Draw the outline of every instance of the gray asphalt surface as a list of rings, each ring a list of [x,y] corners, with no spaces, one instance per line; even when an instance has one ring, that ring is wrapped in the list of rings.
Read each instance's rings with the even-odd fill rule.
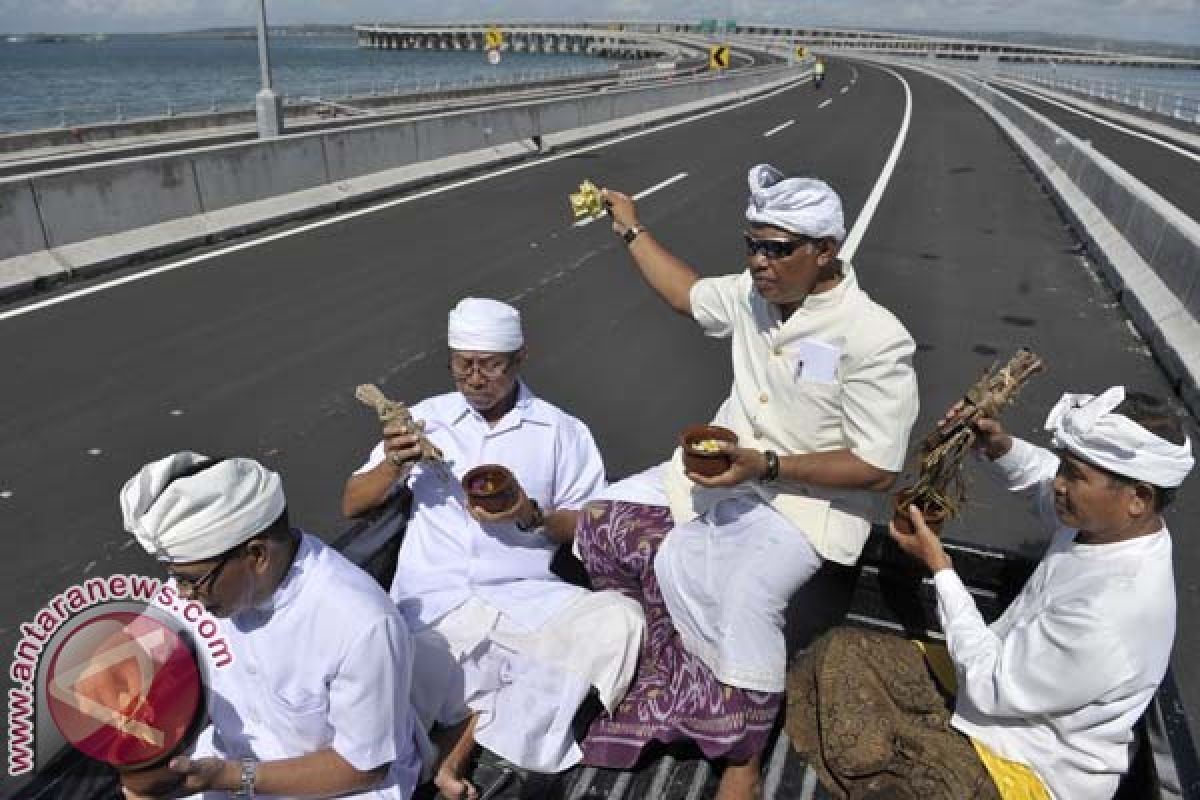
[[[0,619],[0,647],[11,653],[17,627],[58,591],[89,575],[156,570],[121,527],[116,492],[140,464],[178,449],[253,456],[282,471],[295,521],[331,539],[343,526],[338,507],[343,480],[365,457],[378,435],[373,415],[352,398],[355,385],[370,381],[409,402],[450,388],[444,344],[445,312],[466,294],[507,298],[521,307],[531,348],[527,378],[535,390],[591,424],[612,475],[619,476],[663,460],[683,426],[709,419],[729,387],[727,344],[702,338],[691,322],[674,315],[643,285],[604,222],[572,228],[566,197],[585,177],[633,194],[685,171],[689,176],[640,202],[641,220],[667,245],[707,275],[740,270],[746,169],[759,161],[826,177],[843,195],[849,221],[857,218],[894,141],[905,105],[901,82],[879,68],[834,63],[820,92],[808,84],[733,111],[392,207],[0,322],[0,370],[7,388],[0,403],[0,526],[11,544],[0,571],[7,598]],[[1033,381],[1006,419],[1013,432],[1040,441],[1043,415],[1063,390],[1098,391],[1116,382],[1168,394],[1164,376],[1080,251],[1080,244],[1004,137],[966,100],[941,82],[904,71],[913,95],[912,126],[900,162],[855,261],[863,286],[904,320],[917,340],[923,410],[915,435],[924,436],[938,416],[989,364],[1028,344],[1044,356],[1050,370]],[[980,476],[966,514],[949,535],[1035,553],[1043,543],[1018,500],[1001,496]],[[1188,535],[1200,517],[1200,488],[1193,477],[1168,519],[1176,534],[1180,620],[1200,613],[1198,543]],[[1181,622],[1175,665],[1193,721],[1200,706],[1200,633]],[[763,133],[790,119],[797,122],[768,139]]]

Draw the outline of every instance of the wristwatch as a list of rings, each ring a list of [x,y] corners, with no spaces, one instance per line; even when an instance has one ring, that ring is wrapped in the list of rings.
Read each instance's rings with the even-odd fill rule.
[[[634,225],[626,230],[622,235],[622,237],[626,245],[631,245],[638,236],[646,230],[642,225]]]
[[[241,758],[240,785],[238,789],[230,793],[231,797],[247,800],[253,800],[255,797],[255,789],[257,770],[257,761],[252,758]]]
[[[763,452],[766,462],[766,468],[760,479],[761,483],[772,483],[778,480],[780,473],[780,460],[776,452],[772,450],[766,450]]]
[[[528,524],[524,525],[519,522],[515,523],[519,531],[526,532],[531,532],[543,527],[545,520],[545,515],[536,500],[532,498],[527,498],[532,509],[533,513]]]

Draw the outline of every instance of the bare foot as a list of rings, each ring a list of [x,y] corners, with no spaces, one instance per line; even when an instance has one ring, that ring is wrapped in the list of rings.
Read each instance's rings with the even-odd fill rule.
[[[760,778],[761,756],[755,756],[743,764],[728,763],[722,775],[715,800],[758,800],[760,793]]]
[[[434,779],[434,783],[442,796],[449,800],[478,800],[478,791],[471,783],[459,777],[456,771],[444,765],[437,773]]]

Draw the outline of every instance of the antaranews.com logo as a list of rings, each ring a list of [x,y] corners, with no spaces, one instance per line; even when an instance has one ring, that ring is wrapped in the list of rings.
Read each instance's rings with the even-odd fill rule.
[[[216,620],[199,603],[183,598],[173,584],[136,574],[94,578],[67,588],[19,627],[20,638],[14,650],[9,676],[14,685],[8,691],[8,775],[21,776],[44,767],[66,744],[121,769],[136,769],[158,763],[184,749],[205,719],[204,688],[208,671],[233,664],[233,656]]]

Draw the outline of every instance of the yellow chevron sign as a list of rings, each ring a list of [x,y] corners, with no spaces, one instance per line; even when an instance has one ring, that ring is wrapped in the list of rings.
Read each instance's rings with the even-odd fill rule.
[[[493,27],[487,30],[485,34],[485,44],[487,49],[499,49],[503,46],[504,37],[503,32],[497,28]]]
[[[802,46],[797,46],[795,50],[795,54],[798,59],[802,59],[806,57],[807,53],[806,47]]]
[[[726,69],[730,66],[730,47],[722,45],[718,45],[710,47],[709,69],[713,70]]]

